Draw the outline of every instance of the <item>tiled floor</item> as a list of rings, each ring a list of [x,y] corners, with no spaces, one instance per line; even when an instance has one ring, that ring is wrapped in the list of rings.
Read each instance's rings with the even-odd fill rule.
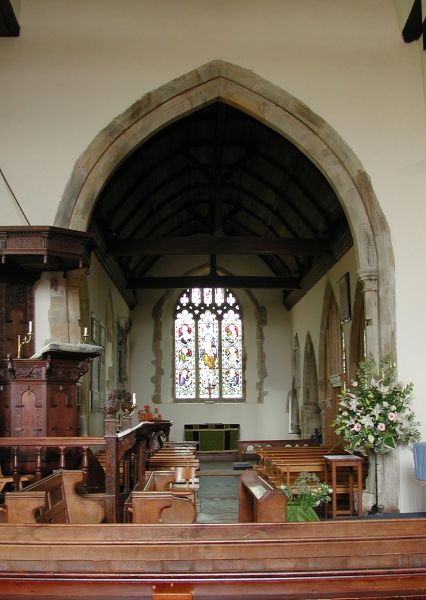
[[[200,466],[199,489],[198,496],[197,519],[198,523],[238,523],[238,484],[241,471],[234,471],[232,462],[224,462],[202,462]]]

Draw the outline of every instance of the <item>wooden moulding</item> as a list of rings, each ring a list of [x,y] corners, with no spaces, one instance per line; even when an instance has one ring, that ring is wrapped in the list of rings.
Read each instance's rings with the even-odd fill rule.
[[[1,263],[0,276],[13,275],[13,270],[18,266],[25,272],[31,271],[39,274],[43,271],[66,271],[79,268],[87,268],[90,264],[90,255],[95,246],[94,238],[91,233],[49,226],[40,226],[18,227],[0,227],[0,247]]]
[[[80,598],[84,589],[84,598],[152,598],[157,586],[169,585],[176,598],[183,587],[196,598],[333,598],[426,597],[426,519],[386,519],[382,518],[331,522],[273,524],[155,525],[0,525],[0,598],[18,600],[31,597],[56,598],[62,595],[69,599]]]

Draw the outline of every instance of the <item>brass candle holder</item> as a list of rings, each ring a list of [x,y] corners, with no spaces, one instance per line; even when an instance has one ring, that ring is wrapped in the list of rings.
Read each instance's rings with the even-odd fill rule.
[[[18,334],[18,345],[17,358],[20,359],[21,357],[21,350],[22,346],[30,343],[32,338],[32,321],[29,321],[29,327],[28,332],[22,339],[20,334]]]

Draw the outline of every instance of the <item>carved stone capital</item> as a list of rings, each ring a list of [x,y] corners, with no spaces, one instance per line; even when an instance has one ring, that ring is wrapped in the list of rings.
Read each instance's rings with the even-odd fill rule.
[[[360,281],[362,285],[363,291],[364,292],[372,291],[377,292],[378,288],[378,270],[371,268],[369,269],[363,269],[358,271],[358,276]]]

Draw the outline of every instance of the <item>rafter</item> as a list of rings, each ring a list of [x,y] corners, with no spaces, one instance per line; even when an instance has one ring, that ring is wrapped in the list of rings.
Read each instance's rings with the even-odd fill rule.
[[[199,276],[149,277],[144,277],[137,279],[132,279],[127,282],[127,288],[132,290],[141,289],[173,289],[197,287],[228,287],[236,289],[272,289],[295,290],[300,288],[299,283],[297,279],[282,277],[242,276],[229,276],[201,275]]]
[[[281,255],[331,255],[329,241],[315,238],[305,239],[280,238],[241,236],[209,236],[201,235],[196,236],[138,239],[122,239],[114,241],[108,248],[108,253],[114,256],[161,255],[225,254],[258,255],[274,254]]]

